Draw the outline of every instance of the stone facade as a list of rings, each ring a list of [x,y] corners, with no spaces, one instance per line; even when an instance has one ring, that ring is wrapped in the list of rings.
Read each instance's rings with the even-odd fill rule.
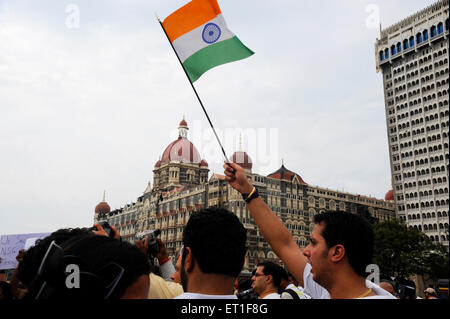
[[[225,207],[236,215],[248,231],[247,252],[244,270],[252,270],[259,261],[270,260],[280,262],[258,230],[240,194],[230,187],[223,175],[213,174],[208,178],[209,171],[206,161],[196,163],[180,160],[169,160],[165,162],[160,160],[155,166],[153,187],[149,183],[142,196],[138,197],[137,201],[115,210],[95,215],[95,221],[106,220],[117,228],[123,239],[133,243],[137,235],[147,230],[161,229],[161,238],[164,242],[173,261],[182,245],[183,229],[192,213],[206,207],[219,206]],[[312,219],[314,215],[325,210],[342,210],[355,213],[360,210],[365,210],[380,221],[387,219],[395,218],[393,202],[311,186],[304,182],[300,176],[282,166],[279,170],[267,176],[252,173],[252,167],[250,158],[245,153],[245,170],[253,185],[257,188],[260,195],[291,232],[298,245],[303,248],[308,244],[310,232],[314,226]],[[162,172],[169,178],[161,178]]]

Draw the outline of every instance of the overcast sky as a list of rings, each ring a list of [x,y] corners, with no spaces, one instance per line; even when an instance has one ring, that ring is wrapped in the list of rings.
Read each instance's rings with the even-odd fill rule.
[[[106,189],[106,199],[113,210],[135,201],[153,178],[152,169],[167,145],[177,137],[177,127],[184,115],[191,129],[190,135],[201,155],[209,162],[211,171],[223,174],[221,153],[191,87],[155,17],[155,11],[162,19],[187,2],[178,0],[134,0],[44,1],[0,0],[0,235],[9,234],[50,232],[59,228],[89,226],[93,223],[94,209]],[[376,74],[374,44],[379,34],[376,14],[385,28],[435,2],[430,0],[343,0],[305,1],[223,0],[218,2],[229,27],[255,54],[248,59],[220,66],[208,72],[194,83],[230,157],[237,148],[236,128],[255,133],[256,140],[244,133],[243,144],[255,163],[253,171],[265,175],[278,169],[283,158],[286,167],[297,173],[309,184],[347,192],[382,198],[391,187],[388,147],[381,74]]]

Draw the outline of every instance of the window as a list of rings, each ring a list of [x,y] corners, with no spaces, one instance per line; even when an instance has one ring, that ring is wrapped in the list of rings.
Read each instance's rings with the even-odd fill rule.
[[[408,39],[405,39],[403,42],[403,50],[407,50],[409,47],[409,43]]]
[[[424,30],[423,33],[423,40],[426,41],[428,40],[428,30]]]
[[[437,33],[439,34],[443,33],[443,24],[442,22],[438,24],[437,29]]]
[[[409,47],[413,47],[415,45],[414,41],[414,37],[412,37],[414,36],[410,37],[409,42]]]
[[[422,39],[422,35],[423,34],[419,33],[416,35],[417,43],[420,44],[423,40]]]
[[[435,37],[437,35],[437,31],[436,26],[432,26],[431,29],[431,37]]]

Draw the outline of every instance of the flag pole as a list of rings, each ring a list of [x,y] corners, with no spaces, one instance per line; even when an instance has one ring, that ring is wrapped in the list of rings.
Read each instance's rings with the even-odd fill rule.
[[[174,52],[177,57],[179,62],[182,67],[189,82],[203,110],[204,114],[205,114],[210,125],[221,148],[223,154],[225,158],[225,162],[227,163],[229,162],[227,156],[214,127],[206,110],[189,76],[184,66],[181,61],[181,60],[172,43],[161,21],[155,12],[155,15],[169,42]]]

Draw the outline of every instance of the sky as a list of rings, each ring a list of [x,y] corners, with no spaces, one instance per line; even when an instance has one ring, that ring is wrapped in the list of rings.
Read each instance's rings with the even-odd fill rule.
[[[0,235],[51,232],[60,228],[92,226],[95,209],[106,190],[106,200],[113,210],[136,201],[153,179],[154,165],[165,149],[177,136],[177,125],[184,117],[190,127],[189,136],[213,173],[222,173],[223,156],[193,91],[154,14],[163,19],[185,4],[187,0],[69,0],[0,0]],[[376,73],[374,45],[379,33],[379,23],[385,28],[434,3],[430,0],[339,0],[309,1],[221,0],[219,4],[228,26],[255,54],[246,59],[217,67],[204,74],[194,85],[219,135],[229,158],[239,147],[239,135],[242,134],[242,147],[252,158],[254,172],[267,176],[283,165],[301,176],[310,185],[383,199],[391,183],[382,80],[381,73]]]

